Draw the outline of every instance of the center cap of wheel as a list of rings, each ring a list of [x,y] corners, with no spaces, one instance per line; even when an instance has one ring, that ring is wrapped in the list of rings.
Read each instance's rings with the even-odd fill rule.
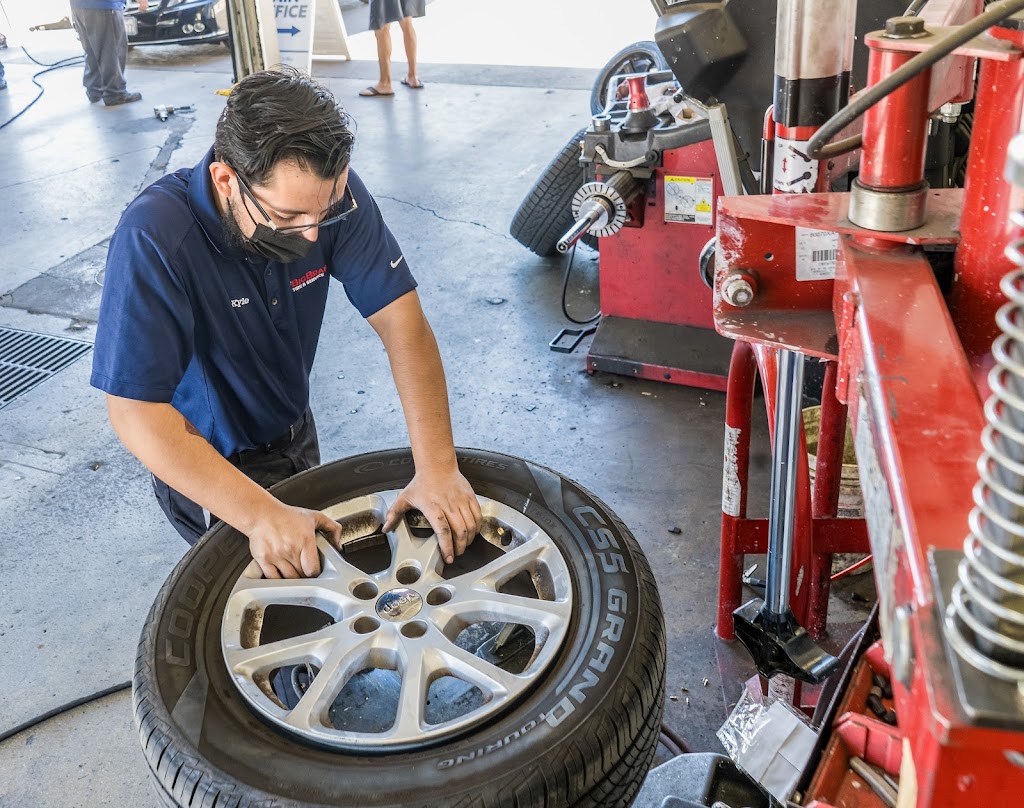
[[[379,616],[387,620],[396,622],[405,620],[414,616],[421,610],[423,603],[422,597],[412,589],[404,588],[395,588],[381,595],[376,604],[376,610]]]

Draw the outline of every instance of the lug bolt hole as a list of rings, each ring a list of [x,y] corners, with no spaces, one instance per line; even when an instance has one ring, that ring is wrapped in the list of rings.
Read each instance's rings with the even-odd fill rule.
[[[447,603],[452,597],[452,591],[446,587],[437,587],[429,592],[426,599],[428,605],[435,606]]]
[[[352,629],[358,634],[369,634],[376,630],[381,625],[377,619],[370,617],[359,617],[353,624]]]
[[[355,585],[352,589],[352,594],[357,598],[361,600],[372,600],[378,595],[378,588],[375,583],[368,581],[364,581]]]

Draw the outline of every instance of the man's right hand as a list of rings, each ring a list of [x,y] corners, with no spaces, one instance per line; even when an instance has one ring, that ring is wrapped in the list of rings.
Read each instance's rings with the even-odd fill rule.
[[[276,503],[276,507],[249,532],[250,552],[261,568],[265,577],[274,579],[285,578],[316,577],[320,572],[319,555],[316,544],[316,533],[319,532],[336,544],[341,538],[341,528],[339,524],[318,511],[290,506],[283,503]]]

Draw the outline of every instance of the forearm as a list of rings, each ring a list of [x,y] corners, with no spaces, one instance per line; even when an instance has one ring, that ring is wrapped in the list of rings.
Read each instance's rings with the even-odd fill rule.
[[[169,404],[135,401],[107,395],[107,405],[111,424],[123,443],[151,472],[168,485],[248,536],[258,521],[278,504],[277,500],[233,466],[214,449],[207,440],[192,427],[180,412]]]
[[[392,371],[405,416],[416,469],[426,471],[437,469],[448,471],[455,468],[456,463],[446,381],[443,366],[434,336],[424,318],[418,335],[410,334],[411,343],[406,351],[389,354]]]
[[[475,492],[459,470],[454,448],[445,377],[436,341],[414,292],[410,292],[370,318],[370,322],[381,337],[387,351],[409,431],[415,466],[415,477],[401,493],[387,514],[384,530],[392,530],[405,511],[416,507],[427,518],[436,534],[445,561],[452,564],[455,556],[462,553],[479,530],[482,518]]]
[[[456,465],[447,389],[443,366],[435,338],[414,294],[414,292],[391,305],[403,308],[401,318],[391,319],[384,325],[371,319],[387,349],[390,365],[405,417],[417,471],[453,471]]]

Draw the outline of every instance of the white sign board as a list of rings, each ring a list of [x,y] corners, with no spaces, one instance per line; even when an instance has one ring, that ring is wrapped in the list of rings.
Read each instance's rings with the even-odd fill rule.
[[[315,37],[313,43],[313,59],[330,61],[351,60],[351,55],[347,41],[347,31],[338,0],[327,0],[317,4],[316,11]]]
[[[315,17],[315,0],[274,0],[275,17],[281,62],[295,67],[307,73],[311,73],[312,51]]]

